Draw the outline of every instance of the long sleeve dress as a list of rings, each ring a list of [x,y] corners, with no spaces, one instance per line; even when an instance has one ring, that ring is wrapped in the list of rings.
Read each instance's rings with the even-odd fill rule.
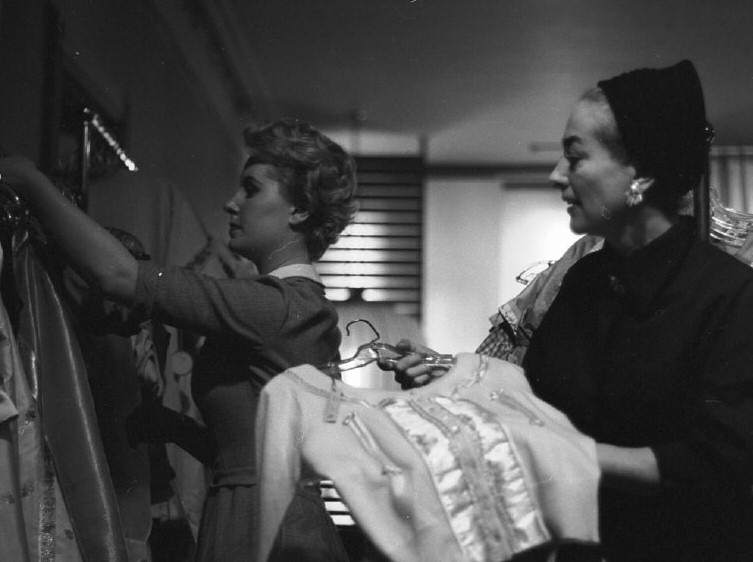
[[[481,355],[459,354],[450,372],[433,384],[408,391],[354,388],[306,364],[281,373],[262,391],[257,422],[257,465],[262,479],[255,562],[266,561],[288,502],[300,482],[331,479],[358,524],[387,559],[396,562],[500,562],[530,555],[542,560],[564,543],[589,544],[597,541],[597,493],[600,474],[593,439],[576,431],[564,415],[533,395],[520,367]]]
[[[662,481],[661,489],[654,495],[637,495],[603,487],[600,496],[600,530],[607,561],[753,560],[753,306],[753,270],[718,249],[696,239],[691,221],[684,219],[650,244],[625,258],[609,246],[584,256],[568,270],[557,296],[533,336],[522,364],[536,394],[568,415],[577,428],[598,441],[626,447],[651,447],[657,458]]]
[[[324,290],[313,267],[304,265],[288,266],[254,279],[217,279],[177,267],[158,268],[150,263],[140,263],[134,309],[164,323],[205,335],[206,341],[195,366],[192,390],[217,451],[212,457],[213,476],[199,531],[198,561],[232,562],[249,559],[252,536],[252,509],[257,481],[254,465],[254,426],[260,388],[277,373],[301,363],[323,364],[337,357],[340,340],[336,312],[324,295]],[[345,550],[316,490],[303,490],[294,498],[277,545],[280,559],[313,560],[341,560]],[[305,558],[292,553],[305,551]]]

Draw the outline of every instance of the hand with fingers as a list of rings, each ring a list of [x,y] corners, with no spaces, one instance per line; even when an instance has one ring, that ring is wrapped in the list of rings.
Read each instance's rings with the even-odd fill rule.
[[[403,389],[413,388],[425,385],[445,374],[448,366],[427,363],[427,357],[436,357],[441,355],[431,349],[406,339],[397,342],[396,347],[406,353],[402,358],[385,362],[379,362],[379,366],[384,370],[391,370],[395,372],[395,379]]]

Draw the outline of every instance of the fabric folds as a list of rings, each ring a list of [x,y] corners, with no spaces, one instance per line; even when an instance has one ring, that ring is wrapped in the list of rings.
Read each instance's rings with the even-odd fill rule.
[[[19,229],[14,236],[14,268],[18,293],[25,304],[19,318],[18,343],[29,388],[36,399],[41,430],[50,455],[45,469],[48,479],[58,482],[64,502],[43,501],[42,515],[51,519],[40,531],[49,535],[52,531],[53,510],[66,508],[70,515],[70,523],[83,559],[88,561],[127,562],[128,558],[116,501],[103,450],[90,390],[77,339],[67,312],[49,272],[50,258],[45,253],[46,249],[28,229]],[[51,535],[46,539],[51,543],[43,548],[55,549]],[[51,553],[44,559],[54,560]],[[40,434],[39,447],[44,447]],[[29,409],[27,415],[35,410]]]
[[[275,377],[262,391],[257,418],[257,467],[260,496],[255,524],[256,547],[254,560],[265,561],[287,505],[299,483],[331,480],[357,523],[387,558],[397,562],[436,560],[464,562],[504,561],[538,547],[555,549],[564,540],[594,545],[598,540],[597,490],[600,475],[593,440],[576,431],[564,415],[533,396],[521,369],[512,363],[474,354],[460,354],[452,370],[433,384],[407,391],[362,390],[331,379],[310,365],[297,366]]]

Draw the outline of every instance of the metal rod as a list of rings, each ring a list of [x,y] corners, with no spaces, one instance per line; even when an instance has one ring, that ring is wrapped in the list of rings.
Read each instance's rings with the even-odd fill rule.
[[[693,209],[696,225],[696,230],[698,238],[704,241],[708,241],[710,233],[710,172],[709,159],[707,158],[704,172],[702,180],[697,185],[694,190],[693,205]]]
[[[79,204],[83,210],[87,210],[88,198],[89,176],[91,153],[91,133],[90,120],[85,113],[82,125],[80,144],[80,199]]]

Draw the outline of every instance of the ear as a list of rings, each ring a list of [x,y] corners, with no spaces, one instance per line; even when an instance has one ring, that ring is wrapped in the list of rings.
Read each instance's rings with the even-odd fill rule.
[[[291,225],[300,225],[308,219],[310,215],[309,211],[303,209],[299,207],[292,207],[289,221]]]

